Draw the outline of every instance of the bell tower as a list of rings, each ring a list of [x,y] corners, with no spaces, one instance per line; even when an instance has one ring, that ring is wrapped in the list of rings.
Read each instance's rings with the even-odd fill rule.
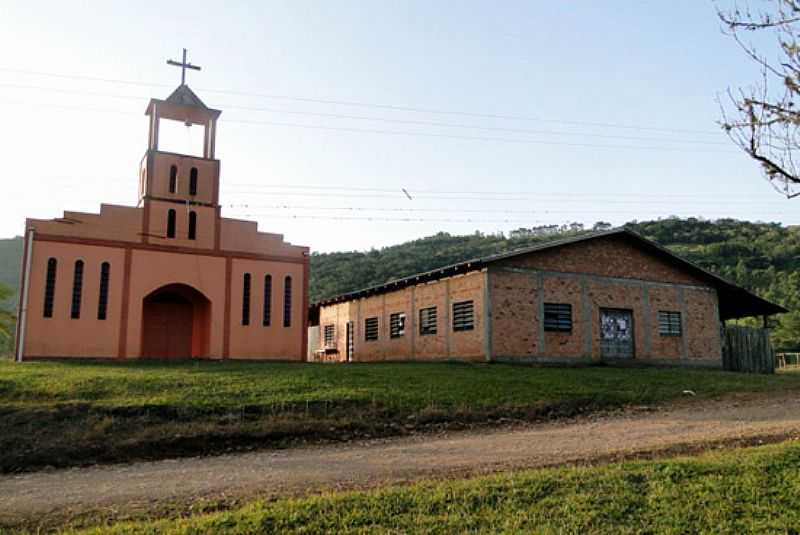
[[[201,70],[186,61],[186,49],[183,50],[183,62],[168,60],[168,64],[178,66],[182,69],[181,84],[165,100],[151,99],[145,112],[149,120],[148,148],[140,166],[139,203],[145,211],[143,235],[146,242],[187,247],[211,248],[218,244],[219,192],[220,161],[215,158],[215,139],[218,119],[222,111],[207,107],[185,82],[186,69]],[[189,127],[201,126],[204,130],[202,157],[159,150],[159,129],[162,119],[180,122]]]

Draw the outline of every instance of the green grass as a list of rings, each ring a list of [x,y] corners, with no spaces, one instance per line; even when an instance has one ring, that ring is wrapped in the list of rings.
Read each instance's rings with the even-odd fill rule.
[[[732,393],[800,391],[800,374],[758,376],[704,370],[592,368],[538,368],[504,365],[434,364],[390,364],[334,365],[196,362],[171,363],[147,362],[128,363],[44,362],[17,364],[0,360],[0,455],[0,471],[26,470],[44,465],[56,466],[214,452],[239,448],[273,446],[299,439],[320,440],[405,433],[406,426],[482,422],[502,417],[539,419],[628,404],[652,404],[681,397],[684,390],[693,390],[700,400]]]
[[[271,501],[257,500],[231,511],[160,520],[145,520],[91,528],[81,534],[107,533],[120,535],[169,534],[338,533],[343,534],[383,533],[502,533],[579,534],[798,533],[800,522],[800,444],[784,443],[777,445],[707,454],[700,457],[626,463],[597,467],[539,469],[481,478],[390,487],[368,492],[341,492],[312,497]]]

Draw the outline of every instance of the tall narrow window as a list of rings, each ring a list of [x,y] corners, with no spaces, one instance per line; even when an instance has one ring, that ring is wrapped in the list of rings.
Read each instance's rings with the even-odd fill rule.
[[[272,278],[270,274],[265,275],[264,282],[264,287],[263,318],[262,320],[263,326],[269,326],[271,323],[271,305],[272,283]]]
[[[55,290],[57,266],[57,260],[54,258],[50,258],[47,264],[46,285],[45,289],[44,302],[43,316],[50,319],[53,315],[53,311]]]
[[[110,271],[110,266],[109,262],[102,262],[101,267],[99,293],[98,307],[97,320],[107,320],[107,311],[109,287]]]
[[[250,308],[251,286],[251,277],[250,273],[245,273],[243,279],[242,309],[242,325],[246,326],[250,324]]]
[[[169,209],[167,216],[167,238],[175,238],[176,232],[176,213],[174,209]]]
[[[71,309],[71,319],[80,319],[82,291],[83,275],[84,262],[81,260],[76,260],[74,267],[73,287]]]
[[[189,194],[193,196],[197,194],[198,170],[196,167],[192,167],[190,172],[189,187]]]
[[[170,168],[169,185],[169,193],[176,193],[177,187],[177,176],[178,170],[176,165],[172,165]]]
[[[283,319],[283,323],[284,327],[291,327],[292,289],[292,280],[290,276],[286,276],[284,283],[284,296]]]
[[[196,240],[196,235],[197,215],[195,211],[189,211],[188,230],[188,240]]]

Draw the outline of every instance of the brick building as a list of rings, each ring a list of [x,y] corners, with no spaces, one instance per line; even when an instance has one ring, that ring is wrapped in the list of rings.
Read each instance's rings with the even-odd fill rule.
[[[259,232],[254,222],[222,218],[219,200],[220,161],[215,158],[215,141],[219,111],[207,107],[183,82],[166,100],[152,99],[145,112],[149,120],[149,142],[140,166],[138,207],[101,205],[99,214],[65,212],[62,218],[47,220],[27,219],[26,224],[16,355],[18,360],[41,358],[183,358],[304,360],[306,355],[309,266],[308,248],[286,243],[281,235]],[[202,155],[180,154],[159,150],[159,127],[162,121],[175,121],[204,131]]]
[[[448,360],[535,362],[584,362],[625,359],[647,362],[721,367],[721,327],[724,320],[750,316],[768,316],[785,310],[716,276],[629,230],[613,230],[552,242],[522,250],[461,263],[322,301],[310,308],[311,323],[320,329],[312,339],[312,359],[337,361]]]

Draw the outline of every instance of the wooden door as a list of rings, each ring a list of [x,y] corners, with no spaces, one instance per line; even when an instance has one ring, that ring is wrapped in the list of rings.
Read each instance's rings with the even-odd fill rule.
[[[630,359],[634,357],[634,336],[633,315],[631,310],[611,309],[601,309],[600,314],[601,348],[601,354],[602,358],[616,359]]]
[[[144,326],[142,356],[150,358],[191,358],[192,350],[193,307],[191,303],[171,302],[155,302],[144,305]]]

